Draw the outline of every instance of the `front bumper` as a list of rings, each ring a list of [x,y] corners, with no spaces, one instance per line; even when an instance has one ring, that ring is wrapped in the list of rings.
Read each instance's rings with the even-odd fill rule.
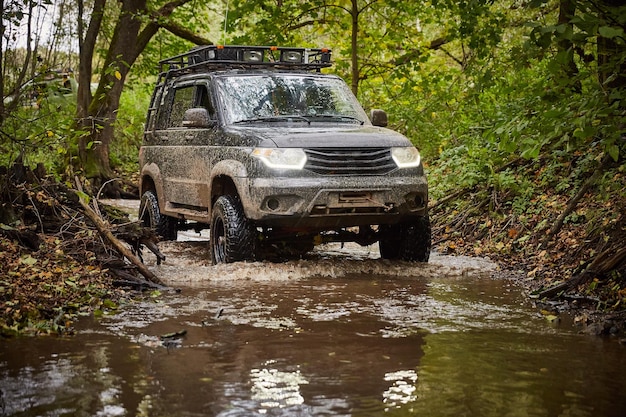
[[[424,215],[427,210],[428,195],[426,178],[422,176],[371,176],[349,177],[267,178],[244,179],[239,189],[246,216],[260,225],[275,226],[287,226],[295,228],[324,229],[377,224],[392,224],[400,222],[412,216]]]

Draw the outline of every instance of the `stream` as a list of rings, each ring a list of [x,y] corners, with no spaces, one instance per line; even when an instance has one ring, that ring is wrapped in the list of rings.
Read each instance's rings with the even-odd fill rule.
[[[623,416],[626,404],[626,348],[613,339],[580,334],[566,314],[551,322],[537,310],[511,281],[496,278],[497,267],[487,259],[433,254],[428,265],[380,260],[377,248],[335,244],[320,246],[307,258],[280,263],[260,262],[211,266],[206,236],[181,231],[178,241],[158,244],[167,259],[157,266],[151,254],[146,254],[146,264],[173,289],[149,292],[102,317],[87,317],[77,323],[75,337],[16,338],[0,341],[0,416],[482,416]]]

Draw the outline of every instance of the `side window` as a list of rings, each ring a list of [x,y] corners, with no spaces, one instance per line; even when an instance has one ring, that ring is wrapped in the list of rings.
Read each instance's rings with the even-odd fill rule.
[[[209,114],[210,120],[215,120],[216,116],[215,111],[211,98],[205,85],[199,85],[197,91],[198,97],[197,102],[199,107],[206,108]]]
[[[158,102],[158,110],[155,129],[159,130],[163,129],[167,127],[168,120],[170,112],[168,111],[170,106],[166,105],[169,103],[170,90],[168,87],[164,87],[159,97],[155,97],[156,102]]]
[[[169,120],[167,124],[167,128],[177,127],[181,127],[185,111],[193,107],[193,98],[194,86],[186,86],[188,87],[177,88],[174,93],[174,97],[171,109]]]

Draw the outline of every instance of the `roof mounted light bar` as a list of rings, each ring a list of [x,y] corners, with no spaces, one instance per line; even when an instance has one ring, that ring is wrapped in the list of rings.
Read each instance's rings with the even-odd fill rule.
[[[261,66],[285,69],[319,70],[322,68],[331,66],[331,50],[326,48],[299,48],[268,46],[234,46],[210,45],[208,46],[196,47],[185,53],[160,61],[161,72],[167,71],[209,67],[214,68],[251,68]]]

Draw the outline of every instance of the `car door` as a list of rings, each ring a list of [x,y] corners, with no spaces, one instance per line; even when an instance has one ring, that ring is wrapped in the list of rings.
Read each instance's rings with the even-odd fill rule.
[[[160,143],[167,148],[166,156],[160,165],[166,202],[166,209],[193,215],[200,215],[208,212],[210,201],[209,191],[210,171],[210,147],[216,126],[215,115],[209,94],[207,81],[191,81],[176,84],[170,91],[171,96],[168,114],[160,115],[158,123],[159,129],[156,134]],[[206,125],[194,124],[190,126],[185,123],[186,112],[191,109],[205,108],[209,117]]]

